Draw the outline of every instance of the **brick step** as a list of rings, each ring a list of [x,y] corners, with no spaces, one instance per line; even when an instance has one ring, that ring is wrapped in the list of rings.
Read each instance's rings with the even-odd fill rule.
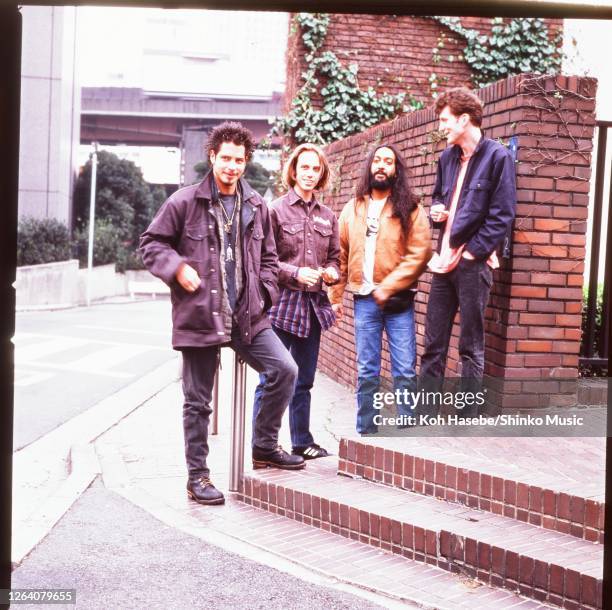
[[[237,511],[226,505],[223,522],[227,524],[226,530],[232,536],[327,577],[387,597],[390,603],[384,605],[395,607],[392,602],[409,602],[421,608],[447,610],[463,609],[480,610],[552,610],[553,606],[534,601],[507,590],[499,590],[468,578],[359,542],[341,537],[328,531],[250,506],[241,505]]]
[[[339,449],[339,472],[446,500],[532,524],[589,541],[603,544],[605,503],[603,474],[604,458],[597,452],[589,464],[587,448],[598,447],[602,439],[556,439],[558,455],[550,455],[551,439],[429,438],[363,438],[359,439],[341,439]],[[581,463],[573,467],[571,458],[580,455]],[[539,440],[542,451],[538,455]],[[590,467],[592,472],[584,471]]]
[[[529,524],[410,492],[337,475],[335,458],[331,457],[310,462],[303,471],[285,472],[272,469],[255,471],[245,474],[240,498],[252,505],[402,556],[456,573],[462,573],[492,586],[504,588],[538,600],[571,609],[601,608],[602,571],[603,567],[602,546]]]

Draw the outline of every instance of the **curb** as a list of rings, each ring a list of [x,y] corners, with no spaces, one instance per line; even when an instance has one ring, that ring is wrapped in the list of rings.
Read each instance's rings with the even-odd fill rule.
[[[32,495],[32,489],[44,491],[46,482],[50,491],[34,498],[37,508],[21,519],[17,518],[13,509],[12,568],[16,567],[41,541],[101,472],[100,466],[92,442],[169,385],[177,380],[179,369],[177,356],[127,386],[57,428],[43,437],[14,453],[13,462],[18,462],[22,480],[13,477],[13,492],[14,502],[24,504],[23,496]],[[43,480],[38,488],[32,482],[44,471],[49,469],[49,464],[53,464],[56,471],[63,468],[68,471],[68,476],[60,482],[49,485],[47,480]]]

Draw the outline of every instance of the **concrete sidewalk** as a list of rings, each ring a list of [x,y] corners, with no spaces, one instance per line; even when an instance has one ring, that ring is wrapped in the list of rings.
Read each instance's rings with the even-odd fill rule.
[[[389,607],[476,608],[545,607],[508,592],[499,592],[470,579],[440,572],[427,566],[408,565],[404,559],[310,527],[243,504],[228,493],[232,351],[222,350],[222,367],[219,397],[219,435],[209,437],[211,477],[217,487],[226,492],[227,504],[221,507],[205,507],[188,500],[185,490],[186,474],[183,446],[181,387],[178,381],[166,381],[164,388],[137,408],[125,405],[126,410],[117,423],[74,456],[82,479],[88,485],[100,472],[104,486],[182,535],[189,535],[274,568],[306,578],[323,579],[322,584],[339,586],[374,603]],[[557,479],[561,488],[579,484],[575,479],[568,479],[567,473],[587,466],[593,493],[602,493],[605,461],[605,439],[546,439],[452,438],[398,439],[394,442],[412,443],[422,452],[450,451],[460,467],[481,463],[485,456],[493,463],[527,473],[538,463],[538,476]],[[312,429],[316,441],[335,455],[306,464],[308,469],[324,464],[337,466],[339,438],[357,438],[354,428],[354,399],[351,391],[319,373],[313,390]],[[258,376],[250,369],[247,376],[247,413],[245,467],[250,470],[251,401]],[[281,432],[281,445],[291,448],[286,417]],[[141,569],[147,573],[146,557]]]

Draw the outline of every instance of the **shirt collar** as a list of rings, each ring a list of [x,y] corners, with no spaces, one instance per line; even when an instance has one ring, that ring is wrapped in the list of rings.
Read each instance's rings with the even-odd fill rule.
[[[297,193],[293,187],[291,187],[288,192],[289,202],[292,205],[303,201]],[[308,205],[308,206],[317,207],[319,206],[319,203],[314,192],[313,193],[312,198]]]

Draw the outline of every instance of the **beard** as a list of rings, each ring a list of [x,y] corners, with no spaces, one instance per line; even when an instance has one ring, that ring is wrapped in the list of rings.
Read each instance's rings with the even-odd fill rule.
[[[369,179],[369,183],[370,189],[382,190],[386,190],[392,187],[396,179],[395,175],[393,176],[385,176],[384,180],[379,179],[374,175],[370,173]]]

